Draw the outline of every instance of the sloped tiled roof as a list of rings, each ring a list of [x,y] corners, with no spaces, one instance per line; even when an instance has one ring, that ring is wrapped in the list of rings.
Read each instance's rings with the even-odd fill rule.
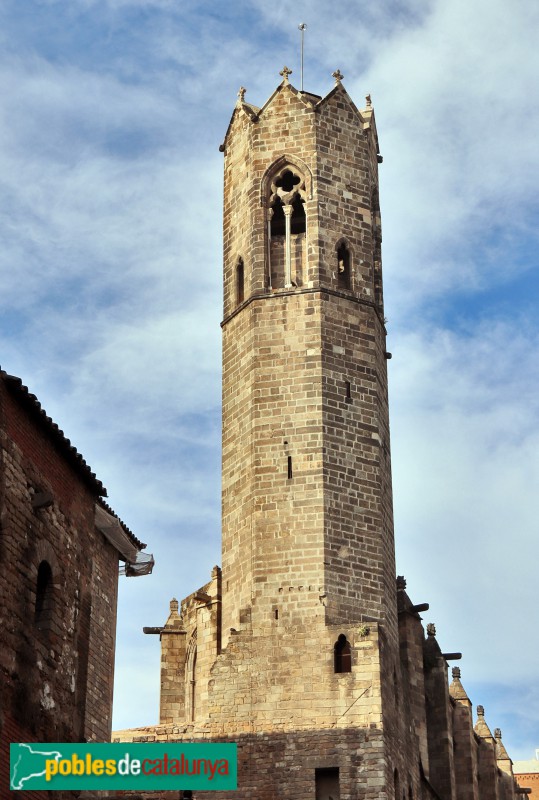
[[[98,502],[108,513],[117,518],[124,532],[138,550],[142,549],[147,545],[140,541],[102,498],[107,496],[107,490],[91,469],[83,457],[77,450],[56,423],[47,414],[38,399],[18,377],[10,375],[0,368],[0,378],[4,383],[7,389],[16,397],[17,401],[29,414],[48,436],[58,450],[79,475],[84,482],[93,490],[98,497]]]
[[[120,525],[125,533],[139,551],[143,549],[148,545],[140,541],[127,526],[117,515],[109,505],[101,498],[97,503],[103,508],[110,514],[117,519]]]
[[[60,428],[47,414],[38,399],[18,377],[11,375],[0,369],[0,376],[11,393],[15,395],[20,405],[26,410],[48,435],[51,440],[66,459],[74,468],[85,482],[100,496],[107,496],[107,490],[92,471],[81,454],[76,449]]]

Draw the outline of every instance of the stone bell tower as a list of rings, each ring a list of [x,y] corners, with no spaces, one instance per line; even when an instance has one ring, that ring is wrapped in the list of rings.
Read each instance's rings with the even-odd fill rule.
[[[209,710],[226,707],[226,691],[216,687],[227,684],[236,730],[268,736],[266,746],[279,753],[286,768],[268,797],[312,797],[316,777],[316,797],[353,797],[352,787],[361,787],[361,797],[378,797],[382,786],[394,785],[388,764],[400,763],[394,693],[399,670],[387,384],[387,359],[381,276],[381,228],[378,195],[379,148],[371,101],[360,113],[344,89],[340,72],[334,72],[335,86],[325,98],[296,90],[289,82],[290,70],[283,68],[281,84],[261,109],[247,103],[242,87],[222,148],[225,157],[224,210],[222,635],[222,653],[211,674]],[[304,783],[291,787],[290,774],[298,738],[310,752]],[[352,767],[354,747],[361,747],[362,776]],[[334,747],[351,748],[346,759],[337,766]],[[260,786],[251,785],[252,796],[260,797]],[[222,717],[220,734],[231,724]],[[236,685],[236,699],[230,699],[230,686]]]
[[[224,235],[222,569],[215,567],[207,584],[180,601],[173,599],[165,626],[145,630],[161,636],[161,695],[159,724],[117,733],[125,741],[230,741],[238,744],[238,789],[215,793],[216,800],[486,800],[515,798],[509,759],[483,725],[473,729],[470,705],[457,671],[449,688],[446,663],[461,654],[441,652],[432,623],[425,634],[419,613],[429,605],[411,603],[404,578],[395,579],[384,314],[381,269],[381,230],[378,197],[379,148],[371,101],[359,112],[345,90],[337,70],[333,89],[324,97],[294,89],[284,68],[280,85],[261,109],[247,103],[242,88],[222,147],[225,160]]]
[[[243,88],[225,139],[223,389],[223,632],[249,622],[258,628],[311,623],[313,616],[331,625],[383,620],[389,637],[395,642],[396,611],[385,336],[380,255],[381,233],[378,194],[378,143],[370,97],[365,111],[359,112],[342,86],[340,72],[334,72],[335,88],[324,99],[292,87],[285,67],[281,84],[261,110],[245,102]]]
[[[372,103],[359,112],[345,90],[337,70],[333,89],[324,98],[292,87],[285,67],[282,81],[262,109],[247,103],[242,88],[224,140],[224,232],[222,569],[214,568],[210,582],[180,602],[174,600],[165,626],[148,630],[162,637],[160,726],[128,735],[152,735],[158,740],[224,740],[238,742],[238,789],[232,796],[244,800],[378,800],[394,796],[395,774],[406,775],[409,786],[419,787],[419,769],[403,743],[410,737],[396,701],[400,679],[392,510],[385,332],[380,258],[381,230],[378,198],[379,151]]]

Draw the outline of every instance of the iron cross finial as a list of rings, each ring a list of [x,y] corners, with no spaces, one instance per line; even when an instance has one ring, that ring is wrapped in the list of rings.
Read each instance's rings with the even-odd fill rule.
[[[344,77],[344,76],[340,71],[338,68],[337,70],[332,73],[332,76],[335,80],[336,84],[340,84]]]
[[[293,74],[292,73],[292,69],[291,71],[285,64],[282,71],[281,70],[279,74],[283,77],[284,82],[287,84],[289,83],[289,75]]]

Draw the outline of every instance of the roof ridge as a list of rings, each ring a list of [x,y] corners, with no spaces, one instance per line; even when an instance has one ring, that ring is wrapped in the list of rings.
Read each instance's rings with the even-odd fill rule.
[[[0,377],[10,391],[16,393],[25,405],[33,414],[37,421],[42,424],[49,434],[59,444],[64,455],[68,458],[83,477],[101,497],[107,496],[107,490],[91,469],[86,461],[63,431],[46,412],[36,395],[32,393],[19,377],[9,374],[4,370],[0,368]]]

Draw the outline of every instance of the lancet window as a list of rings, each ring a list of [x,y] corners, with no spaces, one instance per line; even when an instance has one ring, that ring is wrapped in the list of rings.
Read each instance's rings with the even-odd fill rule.
[[[242,258],[240,257],[236,265],[236,304],[239,305],[244,302],[245,296],[245,282],[244,263]]]
[[[337,641],[334,646],[334,673],[344,673],[351,672],[351,646],[344,634],[340,634]]]
[[[195,630],[192,636],[187,649],[185,674],[186,684],[186,695],[185,699],[186,715],[187,721],[194,721],[196,709],[196,673],[197,651],[197,631]]]
[[[350,252],[346,242],[341,241],[337,248],[337,283],[339,289],[351,289],[351,263]]]
[[[304,206],[306,198],[305,178],[295,166],[285,164],[274,176],[270,184],[267,201],[268,215],[267,221],[268,255],[268,274],[270,287],[274,289],[289,288],[303,284],[305,265],[306,215]]]

